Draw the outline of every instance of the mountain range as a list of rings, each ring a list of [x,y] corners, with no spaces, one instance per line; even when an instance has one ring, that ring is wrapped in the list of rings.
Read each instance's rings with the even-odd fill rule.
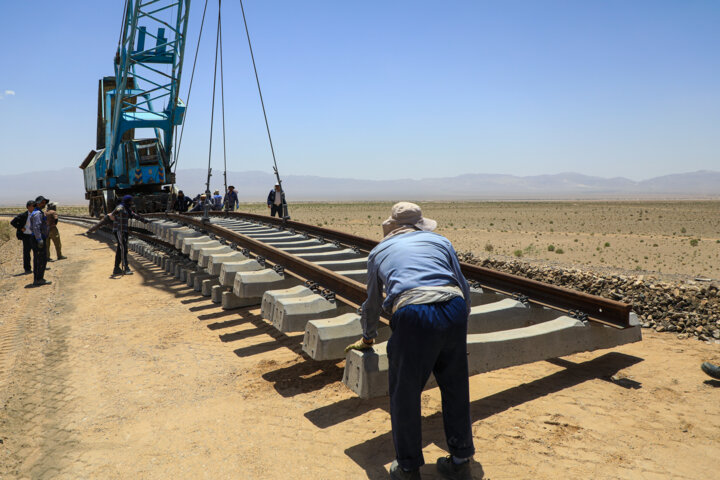
[[[704,170],[656,177],[637,182],[623,177],[605,178],[572,173],[530,176],[520,176],[497,174],[469,174],[452,177],[414,179],[370,180],[299,175],[289,175],[283,178],[283,185],[289,201],[395,200],[403,199],[422,200],[515,200],[612,199],[665,199],[720,198],[720,172]],[[59,170],[0,176],[0,205],[20,205],[40,194],[67,205],[81,205],[85,203],[83,177],[79,168],[64,168]],[[258,171],[228,172],[228,182],[236,187],[241,201],[264,201],[276,178],[271,173]],[[191,196],[204,190],[206,171],[199,169],[186,169],[177,171],[177,186]],[[222,190],[222,174],[214,174],[210,190]]]

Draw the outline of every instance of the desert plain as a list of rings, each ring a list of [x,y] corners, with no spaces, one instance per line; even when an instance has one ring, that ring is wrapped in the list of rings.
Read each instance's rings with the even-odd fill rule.
[[[133,276],[109,278],[114,254],[111,244],[79,235],[84,229],[64,223],[60,226],[66,260],[50,263],[49,287],[24,290],[19,244],[1,218],[0,288],[0,478],[74,478],[384,479],[393,456],[387,398],[360,400],[341,384],[343,362],[312,362],[301,353],[302,334],[279,334],[252,308],[225,311],[138,256],[132,255]],[[677,339],[673,334],[644,330],[643,342],[475,375],[470,380],[473,429],[477,452],[472,470],[477,479],[714,479],[720,438],[720,382],[711,380],[698,369],[701,361],[720,363],[719,344]],[[720,273],[720,201],[567,202],[420,202],[426,216],[438,220],[438,232],[450,238],[459,252],[472,252],[475,256],[687,280],[705,278],[717,283]],[[290,213],[294,219],[380,240],[380,225],[393,202],[290,204]],[[434,387],[423,394],[423,448],[428,464],[422,470],[423,478],[436,479],[433,460],[444,453],[439,391]],[[264,204],[243,204],[240,210],[258,213],[268,212]],[[60,207],[60,212],[82,214],[84,207]]]

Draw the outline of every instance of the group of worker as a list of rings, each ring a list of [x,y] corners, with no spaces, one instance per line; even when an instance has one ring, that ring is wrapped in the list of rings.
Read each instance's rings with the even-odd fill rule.
[[[58,260],[66,259],[61,250],[62,246],[57,226],[58,220],[57,205],[41,195],[34,200],[28,200],[26,204],[26,210],[16,216],[11,220],[11,224],[16,230],[16,236],[23,244],[23,266],[25,275],[33,274],[33,283],[27,285],[27,289],[51,284],[51,281],[45,280],[44,276],[48,261],[53,261],[50,257],[50,242],[54,243]],[[43,210],[47,207],[47,211]]]
[[[185,195],[183,191],[179,190],[173,204],[173,210],[180,213],[191,212],[203,212],[207,208],[208,211],[235,211],[239,206],[238,196],[234,186],[231,185],[224,196],[220,194],[219,190],[215,190],[213,194],[209,196],[205,193],[198,194],[192,199]],[[273,189],[270,190],[267,199],[267,206],[270,211],[270,216],[277,216],[282,218],[287,215],[283,208],[285,204],[285,195],[281,187],[280,183],[276,183]]]
[[[197,195],[192,199],[185,195],[183,191],[179,189],[173,205],[173,210],[180,213],[200,211],[204,211],[207,205],[208,210],[218,211],[222,210],[233,211],[238,208],[239,204],[237,193],[232,185],[228,187],[227,192],[224,196],[220,194],[219,190],[215,190],[213,194],[208,199],[208,195],[204,193]]]

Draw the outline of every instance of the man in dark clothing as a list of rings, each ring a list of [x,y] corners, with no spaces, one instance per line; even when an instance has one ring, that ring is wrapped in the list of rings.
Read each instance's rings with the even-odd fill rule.
[[[276,183],[273,190],[270,191],[267,200],[267,205],[270,210],[270,216],[275,216],[276,212],[279,218],[283,218],[283,205],[285,205],[285,196],[279,183]]]
[[[232,186],[228,186],[228,190],[223,200],[224,207],[226,211],[235,211],[239,207],[239,203],[237,193],[235,190],[234,186],[230,185]]]
[[[189,211],[194,212],[204,212],[205,205],[207,204],[208,208],[208,210],[212,210],[212,206],[210,202],[207,198],[205,194],[200,194],[197,201],[194,207]]]
[[[113,235],[118,243],[117,245],[113,275],[129,275],[133,273],[130,269],[128,263],[128,251],[127,246],[129,231],[129,227],[128,222],[131,217],[147,223],[150,221],[131,210],[133,198],[131,195],[125,195],[122,199],[121,204],[116,207],[108,216],[113,222]],[[122,263],[122,270],[120,266]]]
[[[33,211],[35,207],[35,200],[28,200],[26,206],[27,210],[13,218],[10,223],[16,230],[16,237],[23,242],[23,259],[24,273],[28,274],[32,273],[31,253],[32,249],[32,232],[30,222],[30,215]]]
[[[44,279],[44,275],[47,263],[47,251],[45,243],[48,237],[49,233],[46,217],[42,210],[49,201],[42,196],[38,196],[35,201],[35,208],[30,215],[30,224],[32,232],[31,239],[31,246],[33,253],[33,268],[34,280],[31,286],[35,287],[53,283]]]
[[[183,191],[181,189],[178,193],[173,209],[180,213],[187,213],[188,209],[192,204],[192,200],[184,195]]]
[[[48,208],[46,212],[47,221],[49,233],[46,248],[47,246],[47,255],[48,261],[52,261],[50,253],[51,241],[54,243],[58,261],[60,260],[68,258],[62,255],[62,248],[60,236],[57,226],[58,220],[57,205],[51,202],[52,203],[48,203]]]

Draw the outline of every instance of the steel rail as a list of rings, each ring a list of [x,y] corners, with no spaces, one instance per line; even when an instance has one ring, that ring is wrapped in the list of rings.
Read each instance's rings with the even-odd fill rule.
[[[467,263],[461,261],[461,270],[468,280],[482,288],[504,294],[526,302],[564,312],[584,320],[588,320],[617,328],[630,328],[630,314],[633,307],[629,304],[514,275]],[[296,257],[283,251],[218,225],[201,221],[198,212],[189,214],[147,214],[147,216],[159,218],[165,217],[189,224],[230,240],[306,278],[326,287],[353,304],[361,305],[367,297],[365,285]],[[222,218],[243,218],[275,226],[294,229],[368,251],[375,247],[379,242],[339,231],[261,215],[236,212],[211,212],[211,216]]]

